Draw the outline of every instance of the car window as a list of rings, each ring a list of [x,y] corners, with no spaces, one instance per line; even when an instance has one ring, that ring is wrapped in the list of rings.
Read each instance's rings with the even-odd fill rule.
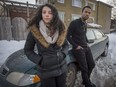
[[[94,30],[94,32],[96,36],[97,39],[99,39],[103,37],[103,34],[98,30]]]
[[[88,40],[95,40],[95,36],[92,30],[87,30],[87,31],[86,35]]]

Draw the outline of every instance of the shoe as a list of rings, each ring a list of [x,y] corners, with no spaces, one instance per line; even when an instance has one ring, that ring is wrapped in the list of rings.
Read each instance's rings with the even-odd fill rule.
[[[93,83],[86,85],[84,86],[86,87],[95,87],[97,86]],[[83,81],[82,84],[84,85]]]

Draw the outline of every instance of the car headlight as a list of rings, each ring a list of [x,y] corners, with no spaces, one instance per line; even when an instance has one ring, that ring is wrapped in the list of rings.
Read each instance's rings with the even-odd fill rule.
[[[13,72],[9,74],[6,79],[7,81],[15,85],[22,86],[30,85],[35,83],[40,82],[40,78],[36,75],[25,74],[23,73],[17,72]]]

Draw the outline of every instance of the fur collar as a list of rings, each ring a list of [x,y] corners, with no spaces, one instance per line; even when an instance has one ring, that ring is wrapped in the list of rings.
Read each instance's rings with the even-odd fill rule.
[[[39,30],[36,26],[37,25],[34,25],[29,28],[29,29],[32,33],[35,38],[46,48],[47,48],[51,45],[50,44],[46,42],[46,41],[42,35]],[[67,28],[63,29],[63,31],[59,33],[59,35],[56,43],[59,47],[62,46],[66,38],[67,33],[67,29],[65,29]]]

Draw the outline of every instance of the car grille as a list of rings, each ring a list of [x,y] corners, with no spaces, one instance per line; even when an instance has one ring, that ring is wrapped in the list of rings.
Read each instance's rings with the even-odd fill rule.
[[[9,71],[10,70],[6,68],[2,68],[0,71],[0,74],[3,76],[7,75],[7,74]]]

